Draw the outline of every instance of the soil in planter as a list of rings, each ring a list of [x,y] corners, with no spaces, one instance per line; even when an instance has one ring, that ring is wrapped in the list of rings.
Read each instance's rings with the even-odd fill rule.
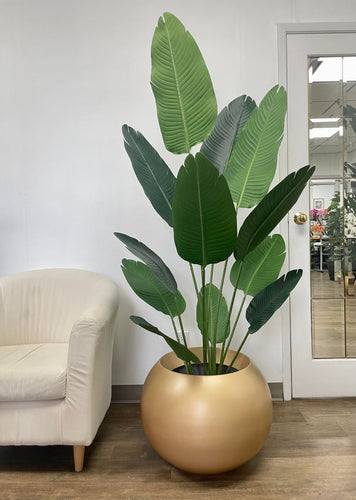
[[[192,364],[192,367],[193,375],[205,375],[204,372],[204,367],[203,363],[199,364]],[[186,367],[183,365],[171,370],[178,373],[187,374]],[[222,368],[222,373],[220,374],[226,374],[228,367],[227,365],[223,365]],[[231,367],[228,373],[231,373],[239,371],[235,367]],[[218,373],[218,370],[219,364],[216,364],[216,370]],[[209,376],[209,367],[207,367],[208,374]]]

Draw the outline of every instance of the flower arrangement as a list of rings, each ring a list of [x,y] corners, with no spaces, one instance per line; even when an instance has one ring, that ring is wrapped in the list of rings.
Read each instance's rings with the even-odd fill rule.
[[[319,220],[320,217],[323,217],[328,214],[328,210],[326,209],[311,209],[310,211],[310,215],[313,220]]]
[[[315,239],[320,239],[320,237],[324,235],[325,227],[325,226],[317,224],[315,224],[311,229],[312,233],[312,237]]]

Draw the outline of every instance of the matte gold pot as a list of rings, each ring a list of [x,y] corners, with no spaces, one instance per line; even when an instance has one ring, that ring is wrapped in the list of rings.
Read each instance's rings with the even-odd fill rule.
[[[184,363],[172,352],[162,357],[151,370],[145,382],[141,402],[141,409],[144,431],[153,448],[171,464],[186,471],[204,474],[213,474],[235,469],[256,455],[263,445],[268,435],[272,420],[272,405],[270,392],[264,377],[247,356],[240,353],[233,366],[239,371],[223,375],[205,376],[181,374],[171,371]],[[193,352],[202,360],[202,348],[192,348]],[[226,359],[227,365],[231,361],[235,352],[230,350]]]

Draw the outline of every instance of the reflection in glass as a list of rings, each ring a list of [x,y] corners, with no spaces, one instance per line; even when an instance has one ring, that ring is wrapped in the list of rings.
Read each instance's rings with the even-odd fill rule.
[[[356,116],[356,57],[347,56],[349,57],[343,57],[343,83],[344,87],[343,91],[344,95],[344,116]]]
[[[344,275],[349,276],[354,278],[356,275],[356,238],[346,238],[344,244]]]
[[[313,358],[345,358],[344,312],[344,299],[312,299],[312,348]]]
[[[344,236],[343,232],[344,216],[343,208],[341,201],[343,198],[343,186],[339,180],[327,179],[329,180],[312,180],[310,183],[310,206],[313,207],[310,211],[310,241],[311,263],[311,289],[313,298],[340,297],[344,296],[343,274]],[[322,276],[317,273],[325,273]]]
[[[356,158],[356,57],[338,57],[309,57],[309,163],[316,166],[316,171],[310,184],[310,259],[312,310],[312,336],[313,358],[333,358],[356,357]]]
[[[317,166],[315,177],[342,177],[342,169],[340,159],[342,156],[344,144],[343,139],[343,122],[342,118],[311,118],[309,121],[309,137],[310,163]]]
[[[345,182],[344,207],[344,234],[347,239],[351,239],[356,237],[356,195],[353,190],[349,191],[345,190],[349,187],[345,184],[348,184],[348,181]]]
[[[343,79],[343,58],[337,56],[335,57],[313,57],[309,58],[309,83],[322,82],[322,83],[339,82]]]
[[[309,58],[309,118],[323,119],[336,117],[337,118],[342,117],[342,104],[340,97],[342,94],[342,57],[320,57],[318,58]]]
[[[345,238],[344,245],[344,273],[346,282],[345,287],[345,295],[349,296],[350,294],[348,285],[353,281],[356,275],[356,190],[355,179],[345,179],[344,184],[344,234]]]
[[[350,299],[345,301],[346,316],[347,320],[346,329],[346,356],[350,358],[351,357],[356,357],[356,299]]]
[[[344,176],[350,178],[355,177],[356,171],[356,116],[352,118],[348,117],[344,119],[344,147]]]
[[[328,267],[327,271],[321,272],[311,272],[311,286],[312,298],[344,298],[344,285],[342,277],[341,269],[338,270],[338,266],[333,262],[327,263]]]

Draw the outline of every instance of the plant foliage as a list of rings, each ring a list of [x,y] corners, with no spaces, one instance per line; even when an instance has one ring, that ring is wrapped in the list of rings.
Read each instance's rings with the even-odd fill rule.
[[[162,337],[184,363],[188,374],[193,374],[191,363],[202,363],[205,374],[214,375],[220,373],[248,296],[252,297],[246,309],[246,316],[249,326],[227,371],[229,370],[249,335],[257,332],[286,300],[302,276],[302,270],[292,270],[278,278],[285,259],[285,243],[279,234],[270,234],[296,202],[315,170],[308,166],[290,174],[269,191],[275,173],[279,147],[282,141],[286,108],[286,94],[284,88],[275,86],[267,93],[258,106],[251,97],[244,95],[233,100],[217,116],[217,104],[209,73],[200,51],[192,36],[175,16],[166,12],[159,20],[153,38],[151,52],[152,64],[151,83],[156,103],[159,126],[166,149],[175,154],[188,154],[176,177],[166,163],[141,133],[125,124],[123,128],[125,147],[136,175],[147,197],[156,211],[173,229],[173,238],[178,255],[189,264],[196,296],[196,321],[202,336],[203,359],[199,360],[188,347],[182,315],[186,307],[186,303],[170,270],[159,256],[143,243],[123,233],[114,233],[140,261],[122,259],[122,270],[133,291],[143,300],[157,310],[170,317],[176,339],[169,337],[140,316],[131,316],[131,320],[142,328]],[[252,208],[238,231],[237,216],[240,207]],[[202,142],[200,152],[194,156],[190,153],[191,147]],[[221,347],[220,365],[216,365],[216,352],[218,343]],[[230,275],[231,291],[225,292],[226,275]],[[214,270],[220,262],[222,270],[218,273]]]
[[[275,86],[265,96],[259,106],[255,108],[238,138],[224,171],[224,175],[228,181],[232,196],[238,207],[252,207],[262,199],[267,192],[275,173],[278,152],[282,139],[287,102],[285,88]]]
[[[151,78],[151,83],[156,102],[158,119],[166,149],[177,154],[190,152],[191,147],[205,140],[213,128],[217,113],[217,103],[209,73],[200,51],[194,39],[179,20],[173,14],[165,13],[159,20],[154,35],[151,50],[152,67]]]
[[[175,244],[179,255],[186,261],[204,266],[223,261],[231,255],[236,246],[236,215],[234,206],[227,183],[224,177],[219,175],[217,169],[199,152],[195,158],[191,155],[186,158],[185,165],[180,168],[177,179],[173,202],[173,223]],[[218,205],[220,210],[215,210]]]

